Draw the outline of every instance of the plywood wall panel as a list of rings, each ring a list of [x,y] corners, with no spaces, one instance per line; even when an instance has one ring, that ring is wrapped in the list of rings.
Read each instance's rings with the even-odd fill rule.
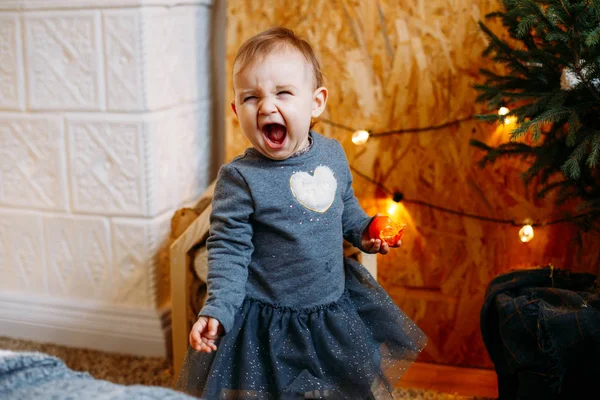
[[[237,49],[246,38],[276,24],[291,28],[311,42],[320,58],[330,96],[324,118],[357,129],[367,129],[375,132],[433,126],[468,117],[484,109],[474,102],[477,94],[471,86],[479,80],[479,67],[498,68],[480,57],[486,42],[476,23],[487,13],[496,9],[496,3],[479,0],[413,0],[400,2],[391,0],[277,0],[228,0],[227,32],[228,104],[232,101],[231,68]],[[564,224],[536,229],[534,240],[526,245],[518,241],[518,227],[485,222],[445,213],[413,203],[403,203],[392,216],[407,223],[403,247],[378,258],[379,280],[395,301],[423,328],[431,339],[422,360],[463,366],[492,367],[479,333],[479,314],[487,286],[493,277],[511,270],[551,263],[559,268],[594,272],[600,261],[599,237],[589,233],[578,238],[576,227]],[[468,144],[472,137],[494,145],[507,140],[510,129],[469,120],[437,130],[373,138],[363,147],[352,145],[350,132],[321,122],[315,127],[318,131],[341,142],[353,167],[393,191],[400,190],[409,199],[427,202],[462,212],[518,221],[527,219],[544,220],[558,214],[551,199],[536,200],[532,190],[524,187],[518,174],[527,166],[521,160],[507,160],[482,170],[476,164],[481,154]],[[376,186],[355,174],[354,187],[361,204],[369,213],[386,212],[390,201]],[[227,161],[241,153],[248,146],[232,112],[227,110]]]

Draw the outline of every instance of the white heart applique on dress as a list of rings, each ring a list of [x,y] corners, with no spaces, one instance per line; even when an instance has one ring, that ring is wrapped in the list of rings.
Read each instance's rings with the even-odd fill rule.
[[[304,172],[295,172],[290,179],[290,185],[292,193],[297,200],[305,207],[310,210],[322,213],[328,210],[334,200],[337,187],[337,182],[331,169],[326,166],[319,166],[314,171],[314,175]]]

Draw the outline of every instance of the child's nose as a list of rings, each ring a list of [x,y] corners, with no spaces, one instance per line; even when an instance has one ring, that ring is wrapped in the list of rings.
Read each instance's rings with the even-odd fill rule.
[[[259,112],[264,115],[272,114],[273,113],[277,112],[277,108],[273,99],[267,97],[262,100],[260,104]]]

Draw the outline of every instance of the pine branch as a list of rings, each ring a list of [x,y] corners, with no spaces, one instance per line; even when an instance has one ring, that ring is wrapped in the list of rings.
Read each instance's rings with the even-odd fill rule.
[[[548,193],[553,192],[558,189],[560,189],[565,190],[571,188],[571,184],[568,180],[565,180],[557,182],[547,185],[540,190],[536,193],[536,197],[541,199],[545,197]]]
[[[528,68],[521,64],[519,60],[512,56],[512,48],[502,40],[499,38],[481,22],[478,23],[480,27],[490,40],[490,44],[483,54],[486,56],[495,51],[497,55],[496,57],[498,61],[502,61],[514,70],[519,71],[524,74],[528,73]]]
[[[534,118],[521,124],[521,125],[511,132],[511,138],[514,139],[518,138],[525,134],[531,128],[541,124],[549,124],[561,122],[565,119],[570,115],[570,110],[562,107],[556,109],[551,109],[540,114]],[[538,139],[536,136],[534,139]]]
[[[527,157],[533,153],[532,147],[521,143],[507,143],[495,148],[491,147],[484,143],[475,139],[471,139],[470,144],[475,147],[485,150],[488,153],[477,163],[483,169],[487,164],[494,163],[498,158],[507,157],[511,157],[516,155],[520,155],[523,157]]]
[[[591,148],[590,152],[586,161],[588,168],[594,168],[598,165],[600,158],[600,133],[597,133],[590,137],[590,144]]]
[[[510,37],[510,45],[480,22],[480,27],[489,40],[483,56],[505,67],[503,73],[482,69],[483,83],[474,86],[478,93],[477,102],[486,102],[492,113],[476,116],[480,121],[500,122],[506,117],[497,115],[496,111],[501,104],[510,107],[509,115],[517,118],[518,127],[512,131],[510,141],[494,147],[472,139],[470,144],[486,152],[478,163],[482,167],[506,157],[519,157],[527,160],[530,167],[521,175],[525,184],[537,183],[539,196],[555,191],[557,204],[576,196],[586,204],[593,202],[600,204],[600,64],[600,0],[502,0],[502,9],[486,15],[486,19],[499,19]],[[536,146],[530,146],[519,142],[519,138],[529,132]],[[561,174],[562,179],[554,179]],[[595,217],[600,218],[600,210]]]
[[[588,47],[592,47],[598,45],[600,42],[600,26],[590,31],[592,32],[587,32],[584,36],[585,43]]]
[[[566,139],[566,144],[569,148],[575,146],[577,138],[577,134],[581,128],[581,122],[578,115],[576,111],[571,111],[568,122],[568,131]]]
[[[590,138],[586,138],[576,147],[569,158],[565,163],[562,168],[563,173],[568,177],[572,179],[577,180],[581,177],[581,171],[580,164],[585,156],[589,145]]]

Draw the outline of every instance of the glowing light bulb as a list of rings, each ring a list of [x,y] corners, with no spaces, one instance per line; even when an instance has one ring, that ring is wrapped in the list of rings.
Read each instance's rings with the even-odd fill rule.
[[[396,212],[397,208],[397,203],[392,201],[390,202],[389,202],[387,210],[388,214],[392,215]]]
[[[507,107],[501,106],[498,111],[498,115],[502,116],[507,115],[510,111]]]
[[[525,224],[519,231],[519,236],[520,240],[524,243],[526,243],[532,240],[534,236],[534,231],[532,226],[528,224]]]
[[[352,138],[352,142],[356,145],[362,145],[366,143],[368,141],[369,137],[369,132],[364,130],[358,130],[353,133]]]
[[[504,119],[504,124],[507,125],[511,124],[516,123],[517,119],[517,117],[515,116],[509,116]]]

